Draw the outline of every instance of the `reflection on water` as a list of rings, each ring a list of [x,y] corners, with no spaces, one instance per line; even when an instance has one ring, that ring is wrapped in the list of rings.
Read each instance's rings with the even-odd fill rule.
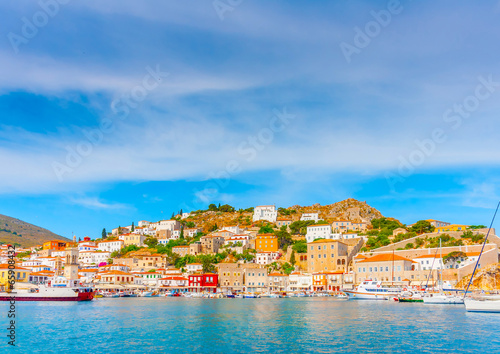
[[[17,327],[18,345],[15,352],[47,352],[48,347],[54,352],[80,352],[89,350],[100,353],[131,352],[194,352],[201,353],[284,352],[288,353],[309,352],[329,353],[334,352],[400,353],[427,352],[500,352],[500,330],[497,324],[500,320],[500,314],[482,314],[466,313],[462,305],[446,305],[402,304],[385,301],[344,301],[327,298],[257,299],[195,299],[173,298],[128,298],[123,299],[97,299],[90,303],[17,303],[18,323]],[[7,347],[5,339],[0,344],[2,350]],[[0,307],[5,311],[6,307],[3,303]]]

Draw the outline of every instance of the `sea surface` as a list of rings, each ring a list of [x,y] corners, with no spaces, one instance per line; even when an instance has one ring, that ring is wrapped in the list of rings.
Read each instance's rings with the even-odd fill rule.
[[[328,298],[246,299],[140,298],[101,299],[83,303],[17,302],[16,307],[16,348],[7,345],[7,303],[0,304],[1,317],[0,352],[37,353],[249,353],[313,353],[347,352],[352,353],[500,353],[500,314],[467,313],[462,305],[430,305],[381,301],[351,301]]]

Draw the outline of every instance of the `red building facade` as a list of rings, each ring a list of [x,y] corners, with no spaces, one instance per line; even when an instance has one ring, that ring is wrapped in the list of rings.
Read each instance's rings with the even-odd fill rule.
[[[189,292],[210,292],[215,293],[217,288],[218,280],[218,274],[212,273],[207,273],[203,274],[193,274],[188,276],[189,282]]]

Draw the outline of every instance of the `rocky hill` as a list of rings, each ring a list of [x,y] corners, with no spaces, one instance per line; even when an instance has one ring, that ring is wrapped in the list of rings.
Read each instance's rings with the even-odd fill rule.
[[[498,290],[500,287],[500,264],[494,264],[487,268],[477,272],[471,285],[470,290]],[[465,289],[470,280],[470,275],[469,275],[461,279],[460,283],[457,283],[456,288]]]
[[[298,221],[303,213],[318,212],[320,218],[330,223],[337,220],[362,221],[369,222],[375,218],[379,218],[383,216],[378,210],[370,206],[366,202],[362,202],[355,199],[347,199],[336,203],[327,205],[315,204],[311,206],[301,206],[297,205],[285,208],[279,208],[278,218],[290,218],[294,221]],[[253,213],[250,209],[231,212],[211,211],[199,211],[192,214],[182,221],[191,222],[197,227],[202,228],[204,232],[209,232],[216,224],[219,229],[225,226],[238,225],[245,227],[249,227],[253,225],[252,219]]]
[[[55,240],[70,241],[68,239],[53,233],[50,231],[45,229],[11,217],[0,214],[0,244],[13,244],[22,247],[29,247],[39,245],[46,241]]]

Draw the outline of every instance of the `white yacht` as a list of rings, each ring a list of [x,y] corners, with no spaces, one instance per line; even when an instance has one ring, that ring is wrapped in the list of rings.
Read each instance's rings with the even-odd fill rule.
[[[497,294],[492,296],[483,296],[479,298],[465,298],[464,302],[466,311],[471,312],[495,312],[500,313],[500,298]]]
[[[365,280],[354,289],[352,290],[342,290],[347,295],[349,299],[358,300],[386,300],[392,297],[398,296],[401,292],[401,288],[391,287],[383,287],[380,281]]]

